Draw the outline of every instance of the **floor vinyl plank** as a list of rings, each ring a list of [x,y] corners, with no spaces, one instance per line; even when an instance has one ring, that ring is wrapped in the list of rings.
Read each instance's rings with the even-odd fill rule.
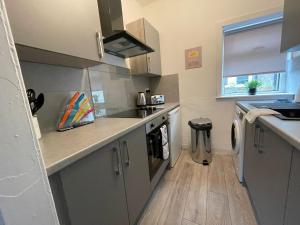
[[[234,169],[232,157],[228,156],[223,156],[222,163],[223,161],[224,169],[225,179],[227,190],[229,203],[229,207],[231,218],[233,225],[257,225],[257,224],[247,192],[245,187],[242,186],[238,180]]]
[[[163,177],[156,189],[152,195],[151,199],[149,201],[144,213],[141,218],[139,224],[146,225],[153,225],[157,224],[162,211],[164,210],[167,201],[170,193],[171,193],[174,187],[174,183],[171,181],[169,181],[164,178]]]
[[[192,176],[194,164],[185,162],[184,163],[180,171],[180,174],[175,182],[174,187],[171,192],[169,196],[163,211],[162,212],[159,219],[157,224],[160,225],[181,225],[181,223],[185,207],[185,205],[186,201]]]
[[[182,223],[181,225],[200,225],[193,222],[186,219],[184,219],[183,218]]]
[[[183,151],[175,167],[167,171],[165,175],[160,182],[152,196],[138,224],[141,225],[257,225],[247,191],[239,182],[236,176],[231,156],[214,155],[212,163],[207,167],[192,161],[189,151]]]
[[[225,181],[224,174],[224,170],[222,162],[222,156],[220,155],[214,155],[213,159],[209,167],[208,178],[208,191],[209,191],[226,195],[227,193]]]
[[[208,167],[200,164],[198,164],[194,166],[194,170],[191,182],[184,213],[184,218],[195,223],[200,224],[200,225],[205,224],[206,218],[206,212],[207,206],[206,201],[207,197],[208,175]]]
[[[207,217],[205,225],[232,225],[231,222],[230,214],[228,204],[228,200],[226,195],[218,193],[211,192],[207,192]]]
[[[181,152],[181,154],[179,159],[177,161],[174,167],[169,170],[168,171],[165,176],[165,179],[169,181],[175,181],[177,180],[179,175],[180,175],[180,171],[181,171],[183,166],[185,162],[191,162],[190,155],[189,156],[189,151],[185,150]]]

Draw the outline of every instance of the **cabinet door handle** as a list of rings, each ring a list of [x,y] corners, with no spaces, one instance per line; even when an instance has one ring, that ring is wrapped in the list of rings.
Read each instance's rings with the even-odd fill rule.
[[[130,158],[128,146],[127,141],[124,141],[123,144],[124,148],[126,151],[126,158],[125,163],[128,167],[130,164]]]
[[[113,160],[115,165],[114,166],[114,170],[116,174],[116,175],[120,175],[121,174],[120,163],[120,159],[119,155],[118,150],[115,146],[113,149],[114,155],[114,160]]]
[[[255,128],[253,129],[255,129],[254,136],[254,143],[253,144],[254,148],[257,148],[258,144],[257,143],[257,130],[261,129],[260,128],[259,125],[255,124]]]
[[[148,64],[147,62],[148,66],[148,72],[151,72],[151,58],[149,55],[147,58]]]
[[[104,54],[103,40],[101,32],[97,32],[96,35],[97,42],[98,48],[98,54],[101,60],[103,58]]]
[[[260,128],[259,130],[258,143],[257,150],[259,153],[263,153],[263,144],[264,134],[264,130]]]

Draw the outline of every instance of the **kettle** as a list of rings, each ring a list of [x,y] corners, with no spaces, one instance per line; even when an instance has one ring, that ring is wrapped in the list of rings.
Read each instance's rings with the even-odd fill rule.
[[[138,92],[136,105],[139,106],[146,106],[146,100],[145,93],[143,92]]]

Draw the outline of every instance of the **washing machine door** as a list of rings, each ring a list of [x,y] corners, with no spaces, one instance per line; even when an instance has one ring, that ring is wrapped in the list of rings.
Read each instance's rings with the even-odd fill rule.
[[[241,142],[241,124],[239,120],[238,119],[234,119],[231,130],[231,138],[232,150],[233,150],[235,154],[239,154]]]

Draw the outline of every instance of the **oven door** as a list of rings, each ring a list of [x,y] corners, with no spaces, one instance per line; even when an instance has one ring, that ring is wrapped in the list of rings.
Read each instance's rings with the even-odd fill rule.
[[[149,167],[150,179],[152,180],[156,173],[159,169],[164,161],[162,155],[162,146],[161,133],[159,129],[156,129],[147,135],[147,139],[148,159]]]

